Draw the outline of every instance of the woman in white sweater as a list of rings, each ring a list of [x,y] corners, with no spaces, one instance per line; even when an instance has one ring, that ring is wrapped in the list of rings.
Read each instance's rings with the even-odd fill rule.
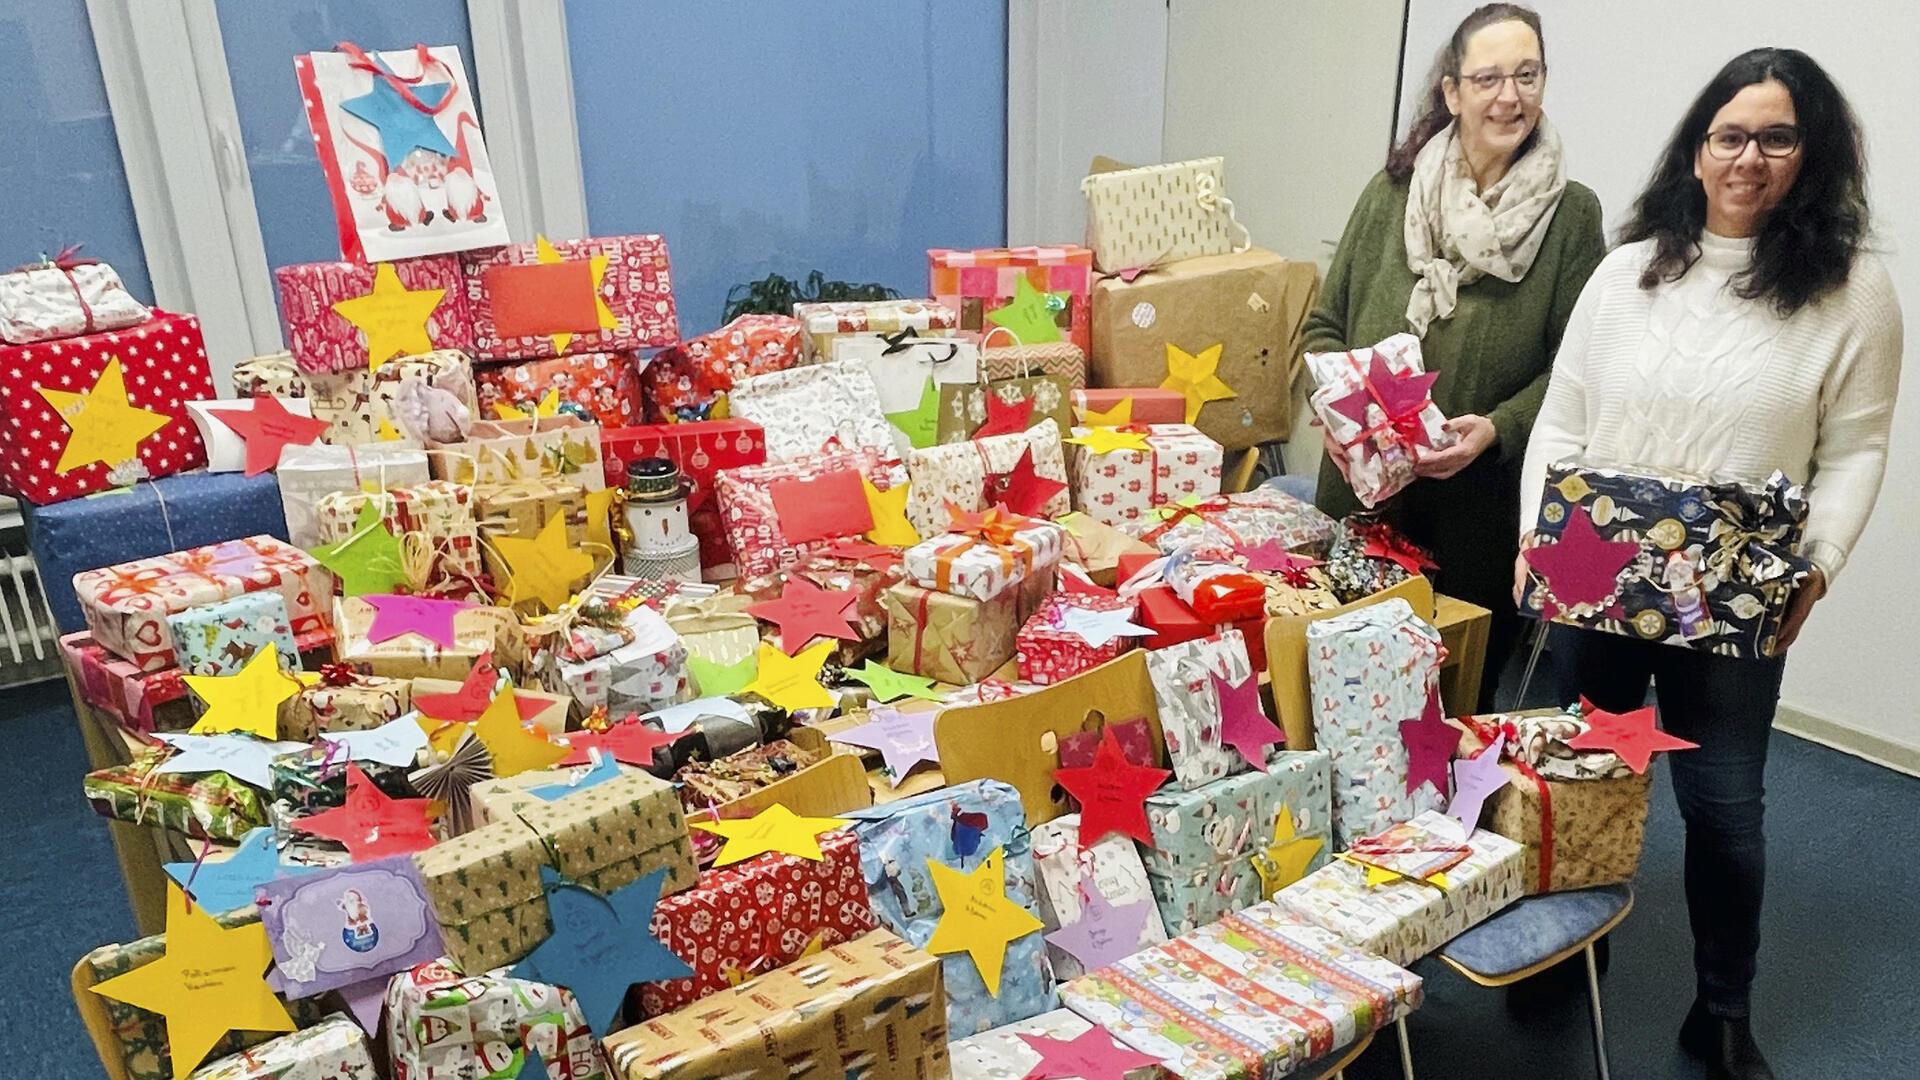
[[[1803,550],[1817,568],[1791,599],[1773,659],[1740,659],[1588,630],[1556,628],[1553,648],[1564,686],[1612,712],[1637,708],[1654,682],[1664,727],[1701,748],[1668,757],[1676,795],[1687,829],[1686,890],[1696,946],[1697,999],[1681,1030],[1681,1045],[1706,1061],[1711,1077],[1771,1078],[1748,1023],[1749,990],[1755,974],[1764,879],[1763,774],[1787,647],[1840,570],[1871,513],[1884,470],[1902,348],[1902,316],[1886,270],[1865,248],[1869,230],[1862,142],[1852,111],[1831,78],[1799,50],[1758,49],[1734,58],[1703,90],[1678,126],[1622,238],[1590,279],[1574,308],[1526,455],[1522,481],[1522,544],[1531,539],[1548,465],[1567,460],[1762,482],[1776,468],[1806,485],[1809,510]],[[1516,568],[1516,600],[1525,574],[1524,558]]]

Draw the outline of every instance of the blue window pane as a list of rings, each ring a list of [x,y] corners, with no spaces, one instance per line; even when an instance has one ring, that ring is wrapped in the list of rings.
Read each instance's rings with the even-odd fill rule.
[[[293,4],[264,4],[256,0],[217,0],[217,11],[269,266],[339,260],[340,252],[333,210],[303,108],[292,62],[298,54],[333,50],[338,43],[351,42],[371,51],[407,49],[418,43],[458,46],[472,83],[472,44],[465,0],[410,0],[405,5],[375,0],[302,0]]]
[[[591,225],[596,234],[658,232],[666,236],[673,259],[683,334],[716,327],[729,288],[776,272],[798,280],[817,267],[831,279],[887,284],[912,297],[926,294],[926,248],[990,246],[1004,242],[1006,4],[1001,0],[854,0],[829,4],[735,0],[637,4],[627,0],[570,0],[566,6],[583,170]]]
[[[8,142],[0,158],[0,192],[4,192],[4,210],[0,210],[0,270],[28,262],[72,244],[83,244],[81,255],[111,263],[135,297],[151,301],[152,292],[84,0],[34,0],[0,13],[0,128]]]

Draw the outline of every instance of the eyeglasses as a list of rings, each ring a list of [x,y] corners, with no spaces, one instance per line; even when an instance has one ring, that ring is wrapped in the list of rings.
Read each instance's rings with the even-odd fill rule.
[[[1492,68],[1472,73],[1464,73],[1458,77],[1470,86],[1479,94],[1489,96],[1497,94],[1508,79],[1512,80],[1518,93],[1530,97],[1538,94],[1542,87],[1546,70],[1545,64],[1527,63],[1509,75]]]
[[[1800,147],[1803,138],[1800,129],[1792,125],[1772,125],[1753,133],[1732,127],[1710,132],[1703,139],[1711,156],[1721,160],[1734,160],[1741,156],[1750,141],[1757,144],[1761,155],[1770,158],[1783,158],[1793,155]]]

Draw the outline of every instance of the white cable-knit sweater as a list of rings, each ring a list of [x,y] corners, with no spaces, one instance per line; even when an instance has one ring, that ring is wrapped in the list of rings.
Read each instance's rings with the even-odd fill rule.
[[[1679,281],[1643,291],[1637,281],[1653,250],[1650,240],[1622,246],[1609,254],[1588,281],[1571,315],[1527,450],[1522,481],[1522,534],[1535,528],[1546,468],[1560,460],[1761,482],[1777,468],[1808,486],[1809,514],[1803,551],[1833,580],[1870,516],[1883,476],[1902,355],[1903,319],[1888,274],[1877,257],[1860,255],[1845,285],[1783,320],[1763,301],[1741,300],[1727,287],[1729,279],[1750,263],[1752,242],[1702,233],[1700,260]]]

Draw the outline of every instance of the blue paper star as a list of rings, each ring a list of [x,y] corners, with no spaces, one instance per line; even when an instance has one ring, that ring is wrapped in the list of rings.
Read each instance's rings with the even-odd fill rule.
[[[602,753],[596,750],[594,754],[595,762],[590,768],[580,771],[568,780],[530,788],[530,794],[545,801],[552,802],[622,776],[618,760],[611,753]]]
[[[254,904],[254,887],[279,877],[314,873],[319,867],[280,864],[270,828],[262,827],[248,831],[230,858],[223,861],[203,863],[195,875],[193,862],[165,863],[164,871],[185,890],[188,879],[192,877],[191,895],[198,906],[210,913],[220,913]]]
[[[525,1057],[520,1068],[516,1074],[516,1080],[547,1080],[548,1072],[542,1057],[537,1050],[529,1048],[525,1052]]]
[[[388,159],[388,168],[395,168],[416,146],[452,158],[455,150],[432,116],[415,108],[404,99],[383,76],[375,76],[370,93],[340,103],[344,111],[372,125],[379,131],[382,148]],[[411,88],[413,95],[429,108],[437,107],[454,87],[449,83],[415,85]]]
[[[511,977],[565,986],[573,992],[595,1032],[602,1037],[614,1030],[627,990],[636,983],[689,977],[694,971],[649,933],[650,920],[664,883],[666,869],[656,870],[606,896],[565,879],[549,867],[540,868],[553,925],[553,934],[512,970]]]

